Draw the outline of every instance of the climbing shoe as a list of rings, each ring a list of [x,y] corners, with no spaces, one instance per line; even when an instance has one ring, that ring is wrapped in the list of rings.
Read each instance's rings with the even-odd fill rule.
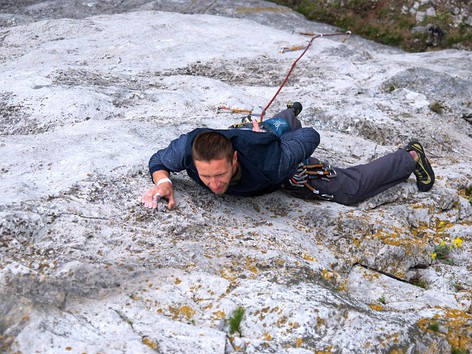
[[[299,115],[303,108],[301,103],[299,102],[295,102],[287,104],[287,108],[292,108],[294,110],[295,116],[296,118]]]
[[[405,148],[407,152],[415,151],[418,156],[418,160],[416,161],[416,165],[414,173],[417,180],[417,185],[419,190],[423,192],[429,191],[432,187],[435,181],[435,176],[434,172],[421,144],[417,141],[411,141]]]

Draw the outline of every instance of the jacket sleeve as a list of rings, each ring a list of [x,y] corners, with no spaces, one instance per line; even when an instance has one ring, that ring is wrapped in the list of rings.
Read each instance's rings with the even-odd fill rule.
[[[299,163],[310,157],[320,143],[320,136],[317,131],[310,127],[311,128],[302,128],[292,131],[281,136],[281,148],[282,150],[280,167],[279,168],[279,179],[281,183],[286,180],[294,174],[297,169]]]
[[[185,154],[187,139],[187,135],[183,133],[179,138],[172,141],[167,148],[162,149],[153,154],[149,162],[149,171],[152,179],[152,175],[155,171],[164,170],[168,172],[177,172],[181,171],[185,169]]]

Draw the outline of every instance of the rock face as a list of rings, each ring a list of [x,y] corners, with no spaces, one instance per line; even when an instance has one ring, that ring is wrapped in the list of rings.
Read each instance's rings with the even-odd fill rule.
[[[364,163],[404,145],[412,137],[423,142],[436,170],[437,183],[429,193],[418,193],[413,175],[409,180],[359,205],[348,207],[326,202],[300,200],[281,192],[253,198],[217,197],[200,188],[183,173],[172,175],[178,204],[176,210],[145,210],[139,203],[140,196],[150,185],[146,163],[153,152],[194,127],[224,128],[241,120],[242,114],[216,113],[219,106],[251,109],[257,114],[270,100],[301,51],[282,53],[280,49],[308,43],[301,31],[331,32],[332,27],[308,21],[284,7],[261,1],[134,2],[114,6],[107,2],[71,3],[69,7],[49,7],[56,2],[29,4],[20,15],[7,6],[2,18],[11,24],[0,31],[1,186],[0,195],[0,347],[2,352],[211,353],[259,353],[366,352],[435,353],[472,351],[472,208],[470,200],[472,153],[472,87],[471,52],[450,50],[411,55],[358,38],[326,37],[314,41],[267,114],[275,114],[293,99],[303,103],[302,122],[319,130],[323,140],[315,155],[340,167]],[[230,333],[229,316],[240,306],[245,310],[239,333]]]

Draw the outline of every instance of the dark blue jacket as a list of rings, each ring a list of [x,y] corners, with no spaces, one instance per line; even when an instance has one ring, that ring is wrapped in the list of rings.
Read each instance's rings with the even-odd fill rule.
[[[226,194],[242,196],[251,196],[263,194],[273,191],[295,173],[298,163],[310,157],[319,143],[319,134],[311,128],[301,128],[278,137],[270,133],[259,133],[248,130],[233,129],[227,130],[213,130],[224,135],[230,139],[234,148],[238,153],[238,160],[242,173],[241,180],[235,185],[230,185]],[[200,180],[192,158],[191,150],[193,141],[200,132],[208,131],[212,129],[198,128],[187,134],[182,135],[171,143],[167,148],[158,151],[151,158],[149,163],[150,175],[159,170],[165,170],[169,172],[178,172],[186,169],[189,176],[198,183],[206,188],[205,184]]]
[[[256,133],[246,130],[215,130],[231,140],[233,148],[237,151],[239,166],[242,172],[241,179],[238,184],[229,186],[225,194],[244,196],[258,195],[274,191],[279,185],[277,178],[277,173],[281,158],[280,139],[274,135],[269,133]],[[194,163],[192,157],[192,147],[193,141],[199,133],[211,130],[202,128],[193,131],[187,135],[187,143],[185,151],[185,168],[189,176],[201,185],[207,188],[205,184],[200,180]]]

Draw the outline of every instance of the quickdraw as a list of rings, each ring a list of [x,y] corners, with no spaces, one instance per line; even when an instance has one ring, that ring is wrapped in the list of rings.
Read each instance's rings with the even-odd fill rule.
[[[250,115],[252,113],[252,109],[234,108],[229,107],[225,106],[221,106],[217,107],[217,114],[222,113],[232,113],[230,114],[237,113],[246,113]]]
[[[303,50],[307,47],[303,45],[299,45],[297,46],[287,47],[283,47],[280,51],[280,53],[284,53],[294,51]]]
[[[348,31],[344,32],[340,32],[324,34],[320,34],[309,32],[299,32],[300,35],[302,35],[314,37],[318,38],[322,37],[339,36],[345,36],[343,43],[350,38],[350,37],[352,33],[351,31]],[[280,53],[292,52],[293,51],[303,50],[307,48],[307,46],[305,45],[294,45],[296,46],[287,47],[283,47],[280,51]]]
[[[289,179],[289,183],[292,188],[299,189],[306,188],[317,197],[324,200],[332,200],[334,196],[330,194],[321,193],[318,189],[314,188],[310,183],[310,180],[316,179],[320,179],[326,181],[336,177],[337,173],[331,166],[332,165],[322,163],[310,164],[301,163],[298,168],[295,174]]]
[[[253,114],[249,114],[246,116],[242,117],[240,123],[235,123],[228,127],[231,129],[236,129],[243,128],[249,124],[252,123],[252,119],[251,115]]]

